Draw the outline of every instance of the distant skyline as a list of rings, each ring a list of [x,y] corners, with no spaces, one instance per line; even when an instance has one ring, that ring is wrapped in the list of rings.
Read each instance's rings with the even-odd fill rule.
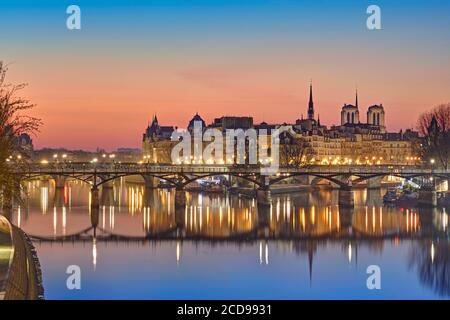
[[[30,85],[21,94],[38,104],[33,114],[45,121],[41,131],[33,140],[36,148],[51,147],[94,150],[98,147],[113,150],[119,147],[141,147],[142,133],[155,113],[161,124],[184,127],[197,111],[207,123],[223,115],[253,116],[256,122],[291,123],[307,113],[310,78],[314,86],[314,108],[322,123],[328,126],[340,123],[340,109],[344,103],[354,103],[356,86],[358,90],[361,121],[365,122],[367,106],[382,103],[385,108],[387,129],[393,131],[414,127],[419,114],[438,104],[450,102],[450,40],[450,1],[385,1],[239,0],[176,0],[132,1],[118,0],[98,1],[2,0],[0,4],[0,27],[3,31],[0,43],[0,59],[9,65],[8,82],[25,82]],[[82,30],[70,32],[66,27],[66,7],[71,4],[79,5],[82,12]],[[371,3],[380,6],[382,15],[382,30],[370,31],[366,28],[366,9]]]

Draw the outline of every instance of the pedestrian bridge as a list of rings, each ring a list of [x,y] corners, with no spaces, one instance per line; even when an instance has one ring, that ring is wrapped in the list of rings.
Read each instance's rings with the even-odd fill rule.
[[[296,167],[280,167],[275,171],[266,171],[269,167],[261,165],[203,165],[198,164],[186,165],[173,165],[142,163],[88,163],[56,162],[54,163],[30,163],[16,168],[15,172],[20,180],[39,178],[44,176],[53,178],[56,182],[56,188],[64,187],[65,180],[69,178],[83,181],[92,185],[92,206],[98,206],[98,186],[110,187],[109,183],[117,179],[130,176],[141,176],[144,180],[147,187],[154,187],[154,178],[163,180],[175,187],[177,191],[176,197],[177,203],[181,205],[185,204],[183,191],[187,185],[199,179],[208,177],[226,175],[231,181],[231,177],[245,180],[253,184],[257,190],[256,195],[259,204],[266,204],[270,202],[270,186],[290,178],[301,177],[310,177],[314,179],[321,179],[339,186],[339,203],[344,206],[354,206],[352,190],[353,185],[364,182],[391,176],[407,179],[415,179],[422,187],[419,197],[424,204],[436,206],[437,198],[435,187],[436,182],[450,180],[450,170],[438,169],[419,166],[355,165],[311,165]]]
[[[145,177],[155,177],[166,181],[176,187],[183,187],[198,179],[212,176],[225,175],[243,178],[261,187],[268,186],[289,178],[301,176],[311,176],[327,180],[336,184],[341,187],[347,187],[353,184],[380,177],[393,176],[409,179],[424,177],[442,179],[450,179],[450,170],[436,169],[414,166],[385,166],[379,165],[375,166],[359,165],[313,165],[297,167],[280,167],[273,173],[265,174],[266,166],[252,165],[174,165],[127,163],[32,163],[15,170],[16,174],[25,179],[36,178],[42,176],[57,176],[68,177],[88,182],[94,186],[98,186],[121,177],[139,175]]]

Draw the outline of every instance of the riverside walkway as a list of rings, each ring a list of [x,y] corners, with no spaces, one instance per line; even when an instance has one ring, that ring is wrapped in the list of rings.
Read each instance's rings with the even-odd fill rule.
[[[41,275],[39,262],[35,253],[32,245],[28,238],[22,230],[12,225],[4,216],[0,215],[0,300],[34,300],[43,298],[43,292]]]

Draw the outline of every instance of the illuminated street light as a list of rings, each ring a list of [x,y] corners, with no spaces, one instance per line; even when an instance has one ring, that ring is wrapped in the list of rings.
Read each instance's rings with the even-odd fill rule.
[[[430,159],[430,164],[433,164],[431,165],[435,164],[435,159],[431,158],[433,159]]]

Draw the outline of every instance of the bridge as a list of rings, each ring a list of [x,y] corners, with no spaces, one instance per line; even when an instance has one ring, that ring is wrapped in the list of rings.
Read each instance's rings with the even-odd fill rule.
[[[381,179],[387,176],[393,176],[408,179],[418,179],[422,187],[420,199],[423,204],[435,206],[437,202],[435,187],[436,181],[450,180],[450,170],[413,166],[361,165],[311,165],[296,167],[279,167],[275,174],[268,175],[263,171],[269,167],[261,165],[203,165],[198,164],[186,165],[155,164],[145,163],[104,163],[57,162],[53,163],[30,163],[15,168],[14,172],[21,180],[38,178],[45,176],[54,178],[57,188],[64,187],[65,180],[69,178],[83,181],[91,185],[92,199],[93,206],[98,206],[98,187],[102,186],[106,188],[111,187],[111,182],[122,177],[135,176],[140,176],[144,179],[146,187],[153,188],[155,178],[165,181],[176,189],[176,204],[184,205],[184,190],[187,185],[199,179],[214,176],[227,176],[245,180],[253,184],[257,190],[256,196],[259,204],[267,204],[270,200],[270,186],[290,178],[299,177],[311,177],[328,181],[339,187],[339,202],[344,206],[353,206],[353,198],[352,187],[359,183],[373,179]]]

